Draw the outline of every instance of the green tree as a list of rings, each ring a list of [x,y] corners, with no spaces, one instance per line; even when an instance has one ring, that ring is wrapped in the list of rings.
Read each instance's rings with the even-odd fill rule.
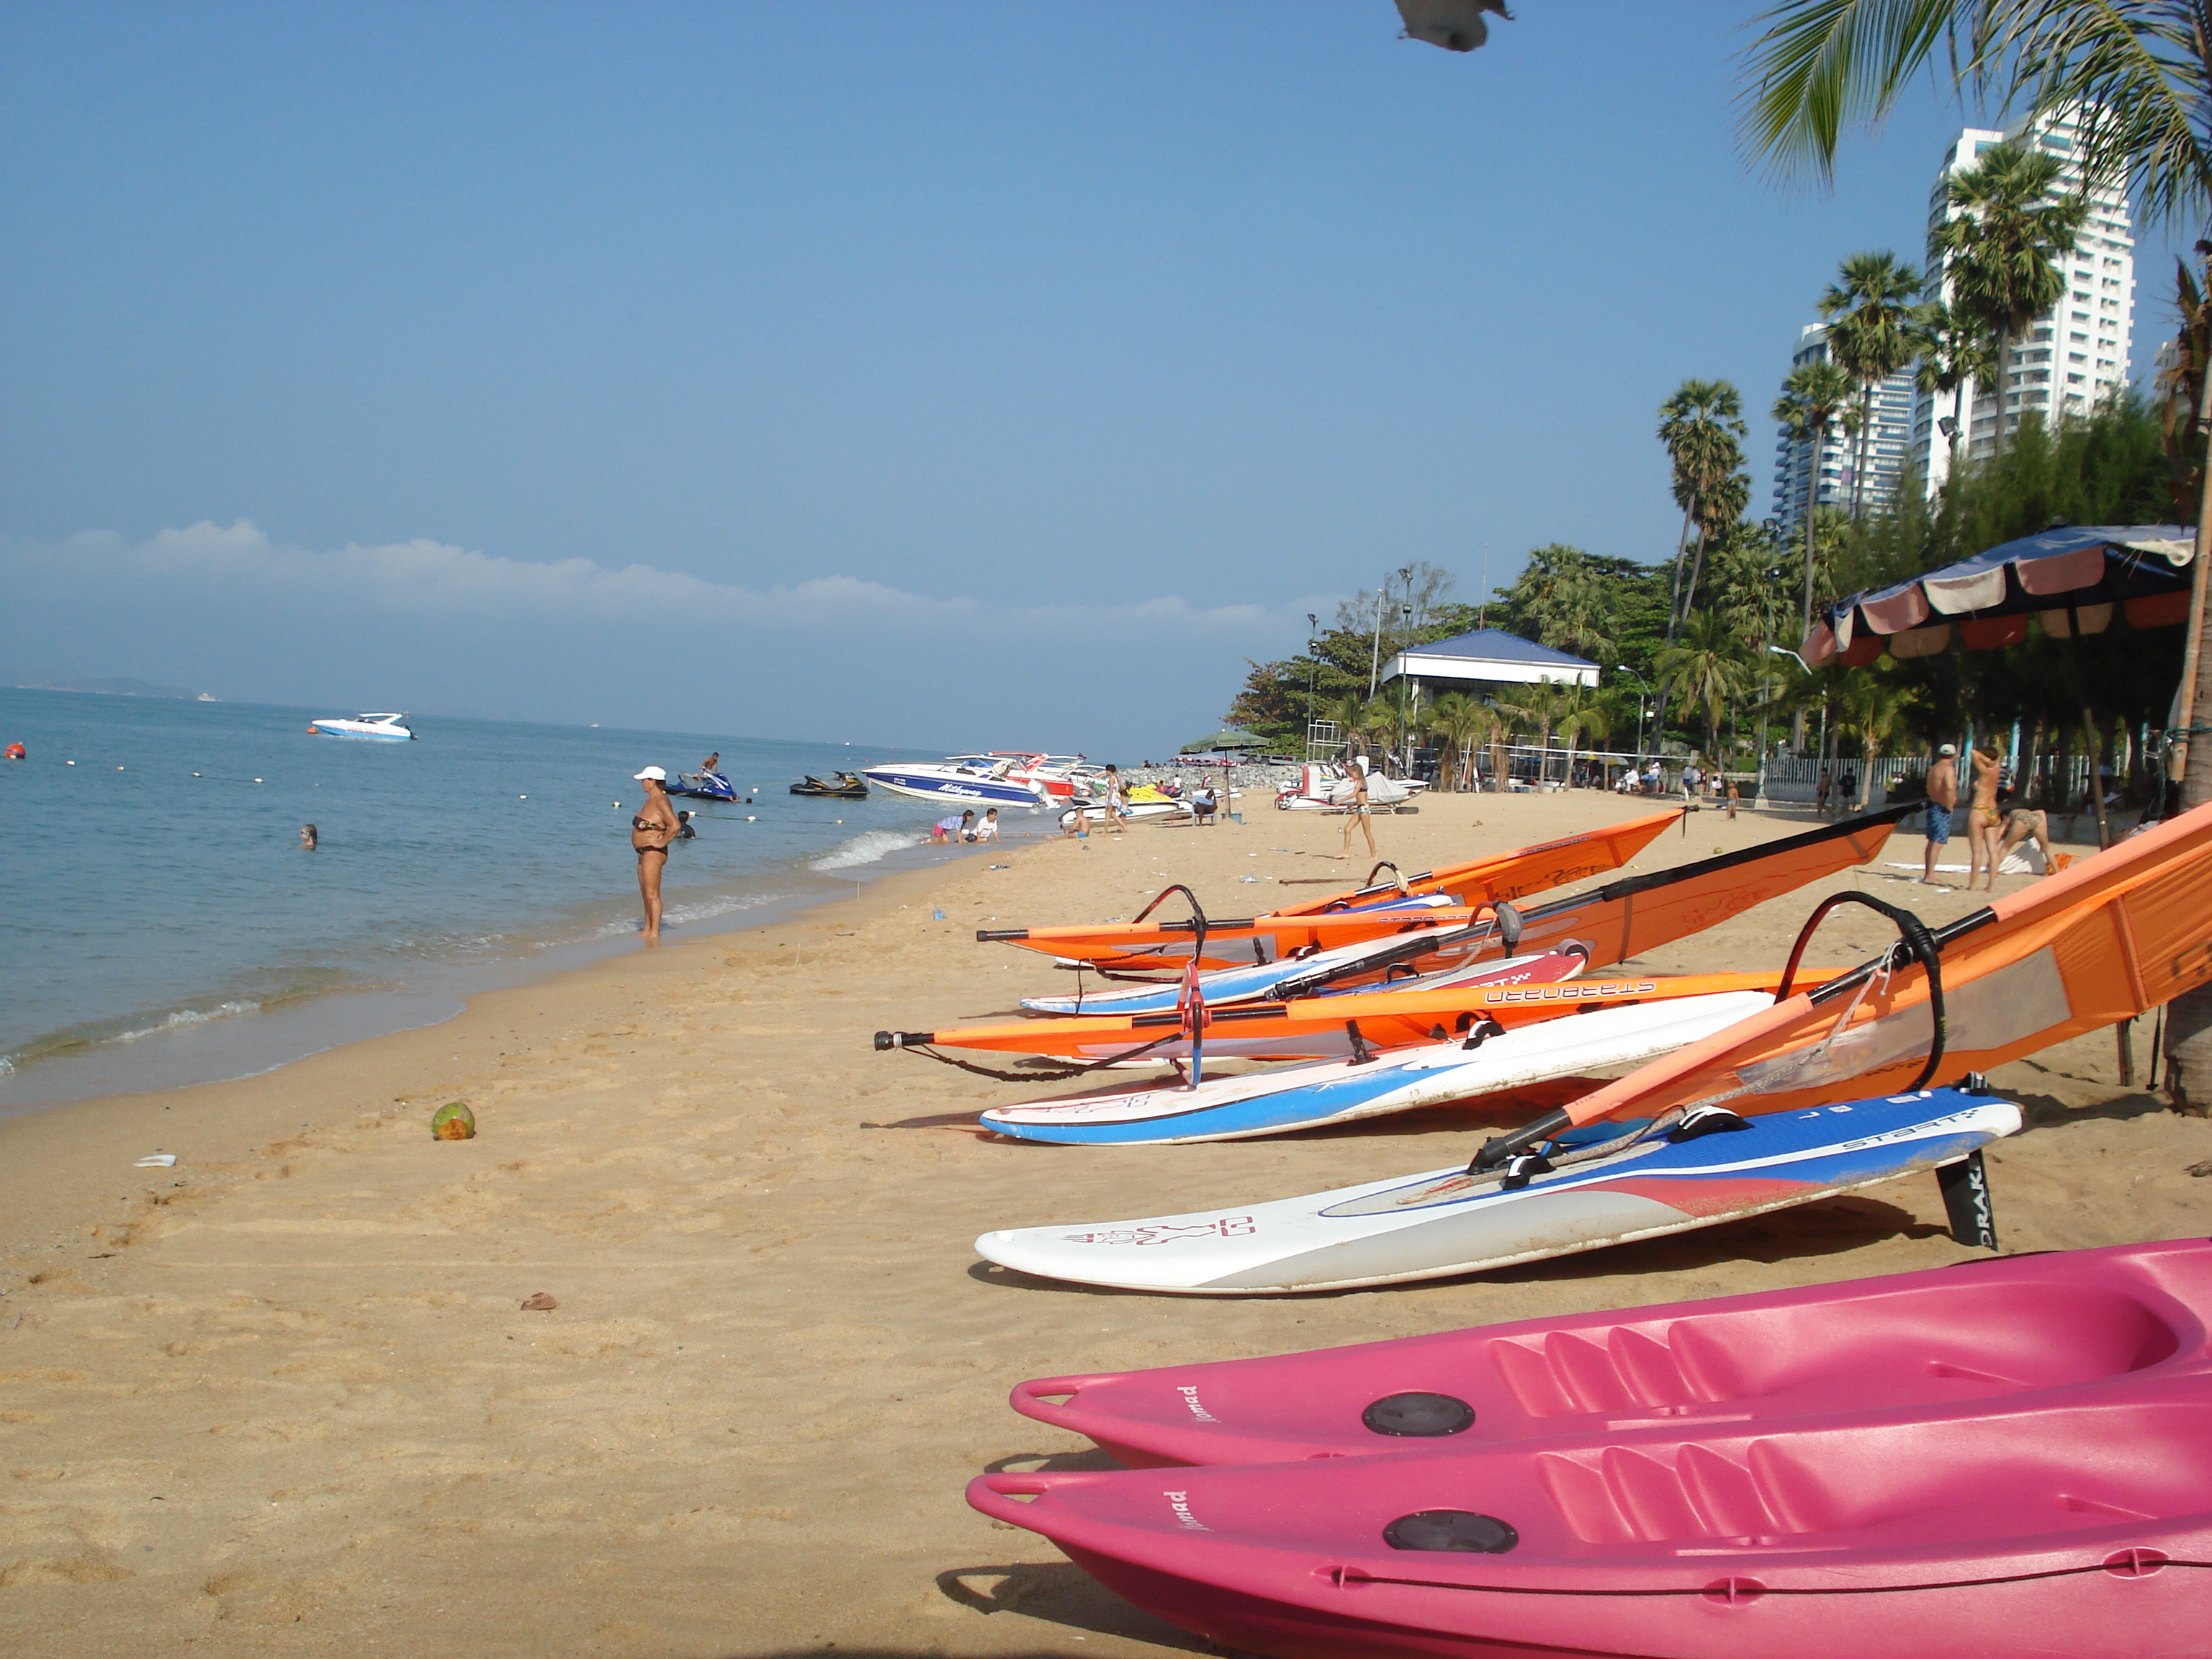
[[[1923,288],[1920,274],[1889,252],[1854,253],[1842,263],[1839,282],[1831,286],[1817,304],[1820,313],[1828,323],[1826,342],[1829,357],[1860,384],[1861,407],[1852,490],[1853,514],[1863,511],[1868,446],[1874,428],[1873,398],[1876,386],[1911,362],[1917,352],[1912,303]]]
[[[1953,173],[1943,186],[1950,216],[1930,234],[1930,256],[1940,257],[1954,313],[1968,319],[1994,338],[1996,349],[1996,439],[2003,440],[2014,351],[2036,319],[2053,307],[2064,295],[2067,280],[2057,256],[2073,251],[2089,209],[2086,195],[2060,191],[2063,166],[2056,155],[2007,143],[1986,149],[1975,167]]]
[[[1886,658],[1879,664],[1846,672],[1838,687],[1832,706],[1838,732],[1856,736],[1863,761],[1859,774],[1862,795],[1872,787],[1872,763],[1905,720],[1916,700],[1915,688],[1893,672],[1895,660]],[[1860,802],[1846,802],[1845,808],[1856,808]]]
[[[1671,689],[1689,706],[1702,708],[1707,718],[1708,756],[1719,753],[1719,729],[1724,707],[1742,691],[1748,677],[1739,643],[1722,618],[1709,611],[1695,614],[1686,623],[1676,642],[1662,650],[1657,663],[1662,685]]]
[[[2197,0],[1784,0],[1765,14],[1766,30],[1751,48],[1743,131],[1752,151],[1785,168],[1803,164],[1829,173],[1843,127],[1879,120],[1940,49],[1947,54],[1954,84],[1999,105],[2025,101],[2036,113],[2069,108],[2081,112],[2080,159],[2085,179],[2111,182],[2135,198],[2147,222],[2202,232],[2212,197],[2212,23]],[[2192,620],[2179,701],[2185,805],[2212,802],[2212,765],[2190,764],[2191,730],[2212,707],[2211,607],[2198,605]],[[2204,1095],[2203,1075],[2212,1068],[2212,989],[2188,991],[2168,1011],[2169,1079],[2178,1103]],[[2197,557],[2212,556],[2211,488],[2197,499]],[[2200,425],[2212,441],[2206,403],[2199,402]]]

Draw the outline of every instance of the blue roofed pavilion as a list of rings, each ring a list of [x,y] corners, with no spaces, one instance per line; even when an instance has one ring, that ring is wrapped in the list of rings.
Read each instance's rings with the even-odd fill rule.
[[[1599,682],[1599,665],[1498,629],[1480,629],[1451,638],[1413,647],[1392,657],[1382,670],[1383,681],[1408,677],[1416,685],[1475,690],[1486,686],[1552,682],[1595,687]]]

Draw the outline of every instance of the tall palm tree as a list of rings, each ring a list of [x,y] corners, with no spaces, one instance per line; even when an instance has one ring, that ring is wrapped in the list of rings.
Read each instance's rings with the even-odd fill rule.
[[[1743,132],[1751,150],[1784,167],[1806,163],[1827,174],[1844,126],[1878,121],[1941,49],[1947,51],[1955,87],[1986,94],[1993,106],[2025,101],[2036,113],[2072,107],[2081,111],[2080,156],[2084,179],[2112,184],[2133,198],[2149,223],[2201,233],[2212,205],[2212,22],[2204,0],[1782,0],[1765,15],[1767,30],[1752,46]],[[2193,729],[2212,707],[2212,619],[2205,574],[2212,561],[2212,489],[2199,490],[2193,603],[2179,703],[2176,769],[2183,771],[2183,805],[2193,807],[2212,800],[2212,764],[2197,763]],[[2168,1012],[2169,1084],[2179,1103],[2206,1097],[2203,1079],[2212,1069],[2212,989],[2197,988],[2178,999]],[[2212,376],[2207,377],[2198,411],[2212,480]]]
[[[1679,621],[1686,557],[1702,499],[1711,490],[1738,473],[1743,464],[1740,441],[1747,435],[1739,391],[1729,381],[1689,379],[1661,405],[1658,435],[1668,450],[1672,466],[1674,497],[1685,511],[1674,569],[1667,636],[1671,641]]]
[[[1930,234],[1930,253],[1940,257],[1953,312],[1972,320],[1995,339],[1998,358],[1996,436],[2000,442],[2005,434],[2013,355],[2035,319],[2055,307],[2066,292],[2066,276],[2056,256],[2073,251],[2090,208],[2086,195],[2060,190],[2063,165],[2052,155],[2007,143],[1986,149],[1975,167],[1951,174],[1943,189],[1951,215]]]
[[[1682,597],[1681,613],[1685,618],[1693,608],[1708,550],[1741,522],[1750,497],[1750,481],[1747,475],[1739,471],[1713,486],[1700,498],[1698,508],[1698,533]]]
[[[1950,450],[1954,457],[1959,450],[1959,434],[1966,428],[1965,392],[1970,386],[1995,380],[1998,349],[1984,328],[1942,301],[1935,299],[1913,307],[1911,325],[1915,347],[1917,389],[1931,398],[1947,396],[1952,399]]]
[[[1862,512],[1869,433],[1874,430],[1873,398],[1875,387],[1912,361],[1917,347],[1912,331],[1912,303],[1923,287],[1920,274],[1889,252],[1855,253],[1842,263],[1839,283],[1831,286],[1818,303],[1819,313],[1829,322],[1826,340],[1829,356],[1860,383],[1861,407],[1857,453],[1854,465],[1852,510],[1855,516]]]
[[[1811,629],[1815,567],[1814,527],[1818,507],[1820,453],[1827,430],[1850,403],[1854,386],[1848,373],[1837,362],[1824,361],[1802,364],[1785,379],[1783,395],[1774,406],[1773,417],[1784,427],[1790,441],[1808,445],[1810,474],[1804,520],[1805,547],[1802,622],[1805,631]]]

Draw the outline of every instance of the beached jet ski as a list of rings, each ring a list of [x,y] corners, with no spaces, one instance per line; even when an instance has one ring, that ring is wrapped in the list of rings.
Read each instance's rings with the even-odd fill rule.
[[[789,793],[800,796],[847,799],[866,799],[869,793],[866,780],[854,774],[840,770],[827,780],[810,774],[801,781],[789,786]]]

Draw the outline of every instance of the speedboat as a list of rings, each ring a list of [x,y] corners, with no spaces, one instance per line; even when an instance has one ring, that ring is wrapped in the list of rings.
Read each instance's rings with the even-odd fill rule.
[[[866,780],[856,775],[841,770],[827,780],[810,774],[803,781],[789,786],[789,793],[800,796],[845,799],[866,799],[869,793]]]
[[[672,795],[723,801],[737,801],[741,796],[723,774],[718,772],[702,771],[679,775],[678,779],[665,785],[666,792]]]
[[[311,721],[307,728],[309,734],[382,740],[412,740],[416,735],[404,724],[408,716],[404,713],[363,713],[350,718],[321,717]]]
[[[1000,805],[1040,806],[1048,803],[1053,794],[1045,781],[1032,775],[1032,767],[1046,757],[983,753],[952,756],[936,763],[886,763],[865,769],[861,775],[867,781],[896,793],[929,800],[947,800]]]

